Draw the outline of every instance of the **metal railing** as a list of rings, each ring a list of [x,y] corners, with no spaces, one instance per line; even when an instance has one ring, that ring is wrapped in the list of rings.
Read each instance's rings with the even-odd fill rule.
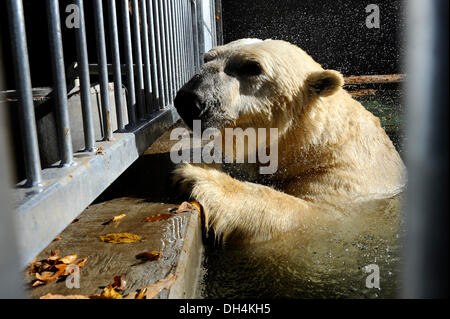
[[[26,21],[22,0],[7,0],[8,14],[15,78],[23,147],[26,180],[18,183],[14,196],[18,227],[25,234],[19,244],[22,266],[38,253],[108,186],[167,128],[179,118],[173,106],[173,100],[178,89],[194,74],[201,64],[201,53],[205,51],[204,45],[198,41],[204,37],[203,28],[213,29],[210,42],[216,45],[215,0],[95,0],[91,1],[75,0],[70,4],[76,15],[78,24],[74,29],[76,45],[76,60],[75,75],[79,80],[76,89],[79,95],[78,105],[81,109],[81,120],[84,148],[80,151],[74,147],[72,130],[81,128],[71,127],[73,102],[69,99],[67,82],[70,76],[65,69],[61,20],[59,0],[47,0],[41,4],[46,6],[53,84],[52,96],[59,153],[59,161],[50,167],[41,167],[40,149],[32,87],[25,25]],[[92,97],[93,78],[98,76],[100,120],[95,121]],[[97,63],[88,63],[88,38],[91,34],[95,34]],[[89,9],[93,14],[94,31],[88,30],[85,18]],[[206,6],[212,12],[206,17],[201,4]],[[96,138],[96,127],[100,125],[101,139]],[[114,88],[114,98],[110,97],[111,84]]]

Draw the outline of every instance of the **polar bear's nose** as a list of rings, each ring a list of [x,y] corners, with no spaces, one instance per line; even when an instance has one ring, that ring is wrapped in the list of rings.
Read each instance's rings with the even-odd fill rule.
[[[201,114],[202,109],[199,97],[193,92],[187,90],[181,89],[177,94],[174,101],[174,104],[180,116],[189,127],[192,127],[192,121],[199,118],[200,112]]]

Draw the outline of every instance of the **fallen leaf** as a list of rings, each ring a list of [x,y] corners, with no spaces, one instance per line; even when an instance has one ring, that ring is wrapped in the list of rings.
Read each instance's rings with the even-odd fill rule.
[[[147,252],[144,252],[137,255],[136,256],[137,259],[144,259],[148,261],[155,261],[159,259],[161,255],[161,252],[157,251],[151,251]]]
[[[70,264],[74,262],[76,260],[77,256],[76,254],[72,255],[69,255],[59,259],[58,261],[63,263],[66,264]]]
[[[76,218],[71,222],[72,224],[78,222],[80,219],[79,218]]]
[[[156,215],[144,218],[145,223],[146,222],[152,222],[164,220],[168,219],[174,215],[170,214],[158,214]]]
[[[46,259],[49,261],[53,261],[59,259],[59,250],[55,250],[57,251],[51,251],[51,255]]]
[[[116,222],[122,219],[127,215],[125,214],[120,214],[122,215],[115,216],[108,221],[102,224],[103,225],[107,225],[111,223]]]
[[[114,279],[114,283],[112,285],[113,288],[117,290],[122,291],[124,290],[126,285],[126,281],[120,276],[115,276]]]
[[[58,241],[62,239],[62,235],[58,235],[60,236],[56,236],[53,240],[54,241]]]
[[[121,294],[116,291],[112,286],[113,285],[108,285],[110,286],[105,287],[99,297],[103,299],[121,299],[123,298]]]
[[[105,242],[118,244],[116,243],[132,243],[137,242],[141,240],[141,237],[138,235],[130,233],[111,233],[105,235],[99,236],[102,241]]]
[[[41,285],[45,285],[46,283],[46,282],[38,280],[36,280],[32,283],[32,287],[36,287]]]
[[[166,276],[167,277],[158,281],[154,284],[149,286],[143,287],[139,292],[139,293],[134,292],[127,295],[125,299],[139,299],[137,298],[139,295],[140,299],[151,299],[155,297],[164,289],[170,289],[173,284],[176,280],[177,276],[170,273],[170,274]],[[146,290],[143,292],[144,288]]]
[[[143,288],[141,289],[140,289],[135,298],[136,299],[146,299],[146,296],[147,288]]]
[[[88,257],[86,257],[81,259],[80,259],[75,262],[74,264],[75,264],[79,267],[83,267],[88,259]]]

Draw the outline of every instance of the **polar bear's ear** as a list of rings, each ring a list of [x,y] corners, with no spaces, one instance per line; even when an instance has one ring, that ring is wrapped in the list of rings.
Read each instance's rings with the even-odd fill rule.
[[[312,94],[325,97],[325,96],[329,96],[333,94],[339,90],[343,86],[344,82],[343,76],[339,72],[332,70],[324,70],[326,71],[315,72],[311,73],[307,78],[306,82],[307,86]]]

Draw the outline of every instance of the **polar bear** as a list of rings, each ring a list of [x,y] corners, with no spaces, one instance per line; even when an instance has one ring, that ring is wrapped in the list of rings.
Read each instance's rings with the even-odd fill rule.
[[[216,167],[183,163],[174,170],[174,180],[190,191],[190,196],[201,204],[216,235],[223,239],[250,242],[264,241],[279,236],[285,232],[305,228],[318,227],[339,221],[345,212],[336,208],[348,203],[388,197],[398,194],[405,184],[405,166],[391,141],[381,126],[379,120],[343,89],[343,76],[337,71],[324,69],[300,48],[287,42],[278,40],[243,39],[210,49],[204,56],[204,64],[196,75],[178,91],[174,104],[179,114],[189,127],[196,118],[201,120],[202,129],[213,126],[221,130],[228,128],[278,128],[278,169],[275,173],[260,179],[244,180],[236,178]],[[243,170],[255,169],[250,165]]]

